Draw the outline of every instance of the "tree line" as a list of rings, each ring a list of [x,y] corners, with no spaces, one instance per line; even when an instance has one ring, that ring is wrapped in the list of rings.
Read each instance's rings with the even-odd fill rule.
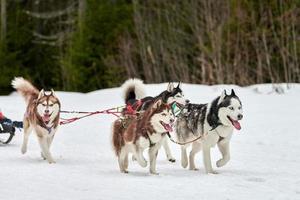
[[[11,92],[10,81],[15,76],[24,76],[41,87],[61,90],[86,92],[102,88],[119,86],[127,77],[139,77],[149,83],[172,81],[181,81],[190,83],[209,84],[232,84],[247,85],[259,83],[300,82],[300,0],[272,0],[264,1],[242,0],[187,0],[183,1],[165,0],[21,0],[1,0],[0,59],[0,93],[5,94]]]

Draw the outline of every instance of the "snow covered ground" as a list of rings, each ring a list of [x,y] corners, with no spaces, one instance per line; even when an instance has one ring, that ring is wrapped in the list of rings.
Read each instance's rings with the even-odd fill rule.
[[[170,163],[166,160],[163,150],[160,151],[157,166],[158,175],[149,175],[148,168],[142,168],[136,163],[130,161],[129,168],[130,174],[121,174],[118,168],[117,161],[112,149],[110,141],[110,125],[115,118],[113,116],[99,115],[84,119],[68,125],[61,126],[54,140],[51,152],[58,163],[50,165],[40,158],[40,152],[36,137],[32,134],[30,140],[27,155],[21,155],[20,150],[22,139],[22,133],[18,133],[10,145],[0,147],[0,199],[7,200],[35,200],[39,199],[44,200],[86,200],[137,199],[149,200],[160,199],[219,199],[289,199],[293,200],[300,199],[300,134],[298,126],[300,122],[300,84],[292,84],[290,89],[284,94],[268,93],[272,90],[270,85],[257,85],[243,88],[238,86],[226,85],[209,86],[184,84],[183,89],[187,98],[196,103],[202,103],[210,101],[220,94],[222,90],[234,88],[243,102],[244,114],[241,131],[235,131],[231,145],[232,160],[225,166],[216,170],[220,173],[216,175],[206,175],[204,172],[201,153],[197,155],[196,162],[201,171],[190,171],[180,166],[180,147],[171,143],[172,153],[177,159],[176,163]],[[87,111],[99,110],[122,105],[120,88],[115,88],[92,92],[87,94],[76,93],[58,92],[62,105],[62,110],[80,110]],[[0,108],[10,118],[21,120],[25,109],[24,100],[14,92],[11,96],[0,96]],[[156,85],[147,85],[147,95],[155,95],[166,88],[166,83]],[[213,167],[220,154],[216,147],[212,153]]]

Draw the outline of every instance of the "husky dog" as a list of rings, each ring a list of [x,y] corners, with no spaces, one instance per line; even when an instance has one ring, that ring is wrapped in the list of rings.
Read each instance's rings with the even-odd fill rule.
[[[134,78],[136,79],[130,79],[128,80],[121,86],[123,91],[123,96],[125,103],[130,106],[128,107],[127,105],[127,109],[131,109],[138,111],[143,111],[147,109],[152,103],[159,99],[161,99],[168,104],[171,105],[175,102],[178,107],[183,107],[185,104],[189,102],[187,99],[185,99],[179,83],[175,88],[173,84],[174,83],[169,83],[167,89],[159,94],[159,95],[155,97],[151,97],[149,96],[145,97],[145,86],[143,82],[139,79]],[[163,145],[163,146],[165,150],[167,159],[171,162],[175,162],[175,158],[172,156],[168,142],[167,138],[164,138]]]
[[[29,136],[32,130],[34,130],[38,138],[39,143],[41,148],[41,156],[45,159],[50,163],[55,163],[55,162],[50,152],[50,147],[52,143],[55,134],[57,130],[59,125],[60,107],[60,103],[58,99],[55,95],[53,90],[47,93],[43,90],[39,91],[28,81],[21,77],[17,77],[12,82],[12,86],[24,97],[27,104],[27,108],[24,117],[23,122],[24,134],[24,138],[21,150],[22,153],[25,154],[27,150],[27,145]]]
[[[118,159],[120,170],[123,173],[128,173],[127,169],[128,167],[128,154],[132,153],[142,167],[146,167],[147,163],[143,155],[144,150],[149,147],[150,173],[153,174],[157,174],[156,169],[156,161],[157,155],[163,141],[163,138],[166,137],[166,132],[170,132],[173,131],[172,125],[175,119],[169,105],[162,102],[162,100],[158,100],[148,107],[148,108],[145,112],[138,116],[130,116],[123,121],[121,120],[117,120],[113,123],[112,138],[114,149]]]
[[[215,146],[217,144],[222,156],[222,158],[216,162],[217,167],[222,167],[230,160],[229,144],[234,128],[240,131],[241,127],[239,121],[243,118],[242,105],[240,100],[233,90],[232,90],[230,95],[227,95],[225,89],[224,92],[210,103],[206,104],[187,104],[178,117],[176,123],[176,131],[177,139],[181,142],[187,142],[199,137],[201,138],[192,143],[192,149],[189,155],[189,159],[188,160],[186,149],[190,144],[184,145],[181,148],[181,165],[185,168],[189,165],[190,170],[196,170],[194,159],[196,153],[202,149],[205,169],[206,173],[216,173],[213,169],[211,163],[210,148]]]

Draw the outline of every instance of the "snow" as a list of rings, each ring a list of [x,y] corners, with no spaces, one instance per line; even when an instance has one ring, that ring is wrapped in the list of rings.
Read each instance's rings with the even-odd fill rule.
[[[173,155],[177,159],[176,163],[168,163],[164,154],[164,150],[160,150],[157,166],[158,175],[149,175],[148,168],[142,168],[135,162],[129,162],[129,174],[120,174],[117,161],[111,146],[110,126],[115,117],[106,115],[99,115],[84,119],[71,124],[61,126],[53,142],[52,153],[57,163],[51,165],[40,158],[40,151],[35,134],[31,135],[27,154],[21,156],[20,149],[22,138],[22,133],[18,132],[10,145],[0,146],[0,199],[11,200],[33,200],[37,199],[48,200],[73,199],[77,200],[128,199],[141,199],[145,200],[162,199],[251,199],[300,199],[300,151],[299,147],[300,139],[298,124],[300,120],[300,108],[299,104],[300,92],[300,84],[290,84],[288,91],[283,83],[285,94],[278,94],[272,91],[272,86],[267,84],[244,87],[240,87],[233,85],[221,85],[209,86],[184,84],[183,89],[185,96],[195,103],[204,103],[210,101],[220,94],[222,90],[234,88],[243,102],[244,114],[241,131],[235,131],[231,144],[231,160],[225,167],[216,169],[215,162],[221,157],[216,147],[212,152],[213,167],[220,173],[216,175],[208,175],[204,173],[201,153],[197,154],[196,164],[200,171],[190,171],[180,166],[180,147],[170,143]],[[120,88],[116,88],[97,91],[85,94],[79,93],[57,92],[62,104],[62,110],[72,110],[91,111],[105,109],[122,105],[121,92]],[[25,103],[18,94],[14,93],[8,96],[0,96],[0,107],[6,116],[14,119],[21,120],[25,109]],[[156,95],[167,87],[167,83],[146,86],[148,95]],[[74,115],[63,115],[68,118]]]

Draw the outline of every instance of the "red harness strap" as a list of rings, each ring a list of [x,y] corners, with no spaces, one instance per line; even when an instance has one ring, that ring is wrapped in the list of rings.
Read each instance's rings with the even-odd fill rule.
[[[136,110],[143,104],[142,100],[140,100],[136,101],[133,105],[128,104],[126,105],[126,109],[125,113],[127,114],[134,115],[136,114]]]

